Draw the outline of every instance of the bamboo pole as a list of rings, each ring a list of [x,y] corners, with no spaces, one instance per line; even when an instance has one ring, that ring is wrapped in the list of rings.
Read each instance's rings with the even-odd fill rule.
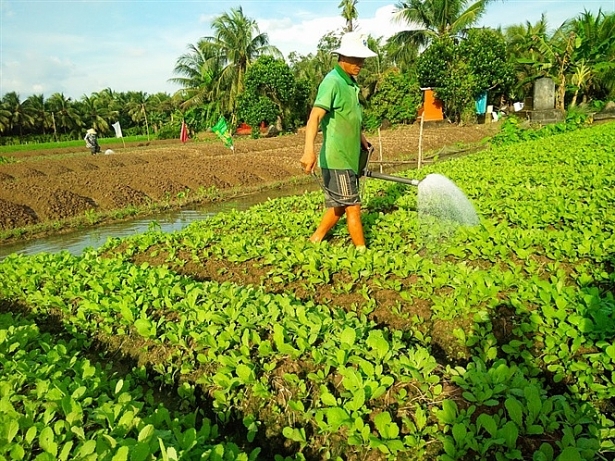
[[[423,127],[424,118],[424,114],[421,114],[420,128],[419,135],[418,154],[417,165],[417,169],[420,169],[422,164],[422,153],[423,155],[422,148]]]
[[[382,167],[383,157],[383,153],[382,144],[380,127],[378,127],[378,131],[379,147],[379,159],[380,161],[376,163],[380,163],[380,173],[384,172],[383,171]]]
[[[379,164],[416,164],[416,161],[412,160],[413,161],[408,161],[390,160],[373,160],[375,161],[370,161],[370,163]]]
[[[148,121],[146,112],[144,103],[143,105],[142,103],[142,109],[144,114],[145,122],[146,126],[147,136],[148,141],[150,141],[150,137]]]

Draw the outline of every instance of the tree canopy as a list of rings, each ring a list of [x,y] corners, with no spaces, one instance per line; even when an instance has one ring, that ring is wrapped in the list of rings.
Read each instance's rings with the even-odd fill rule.
[[[495,104],[521,100],[531,94],[533,81],[546,75],[556,82],[558,107],[562,108],[615,98],[615,13],[583,11],[551,31],[545,15],[535,23],[516,24],[501,30],[473,27],[490,5],[492,0],[403,0],[396,4],[396,20],[412,28],[387,38],[369,36],[368,43],[378,56],[368,59],[359,77],[367,124],[375,128],[384,120],[403,123],[412,121],[416,111],[418,85],[433,87],[444,102],[447,115],[453,120],[461,120],[463,114],[470,115],[477,94],[488,90],[489,98]],[[187,45],[186,52],[178,57],[170,80],[182,87],[174,94],[148,94],[142,91],[116,92],[109,87],[74,100],[61,93],[22,96],[13,91],[2,95],[0,102],[0,143],[31,139],[48,140],[80,139],[87,128],[94,127],[102,136],[113,134],[112,124],[119,121],[125,135],[177,136],[183,119],[195,131],[208,129],[222,114],[229,119],[233,128],[241,121],[258,124],[262,120],[291,130],[304,123],[320,81],[335,66],[336,58],[332,51],[338,47],[342,34],[358,27],[358,0],[341,0],[339,6],[346,26],[322,35],[315,51],[305,56],[293,52],[285,59],[254,20],[246,16],[242,8],[233,8],[212,20],[212,34]]]

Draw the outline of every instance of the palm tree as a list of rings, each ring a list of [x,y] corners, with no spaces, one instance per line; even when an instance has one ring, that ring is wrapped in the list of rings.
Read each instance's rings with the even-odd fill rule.
[[[609,96],[615,88],[615,14],[606,15],[600,10],[596,16],[586,11],[576,18],[564,22],[551,35],[547,31],[547,23],[544,14],[539,22],[534,25],[528,23],[524,26],[512,26],[506,29],[506,35],[510,52],[517,58],[517,76],[526,93],[531,82],[537,78],[547,76],[553,78],[557,86],[556,108],[564,110],[565,104],[565,96],[568,89],[574,89],[571,104],[575,105],[580,94],[586,99],[591,95],[599,97]]]
[[[382,42],[382,37],[376,39],[371,36],[368,36],[367,41],[368,47],[376,53],[376,56],[367,60],[365,64],[365,71],[362,76],[361,83],[363,95],[368,100],[377,90],[380,82],[383,76],[387,57],[386,56],[386,50]]]
[[[120,94],[114,91],[110,88],[106,88],[98,92],[92,93],[92,98],[96,99],[98,106],[105,106],[109,111],[109,115],[110,117],[107,121],[112,123],[116,121],[123,106],[120,96]]]
[[[574,101],[578,95],[579,91],[583,90],[583,96],[584,100],[591,96],[601,98],[609,97],[615,90],[615,13],[606,14],[600,10],[595,14],[585,11],[572,20],[566,23],[569,32],[575,34],[575,48],[573,57],[574,65],[574,77],[576,87]]]
[[[535,56],[539,54],[537,46],[537,37],[547,37],[548,25],[546,15],[543,13],[540,20],[533,24],[528,21],[524,24],[512,25],[506,28],[504,33],[507,43],[507,48],[510,54],[515,56],[530,55]]]
[[[29,100],[21,101],[19,94],[15,92],[11,92],[4,95],[2,102],[5,109],[10,113],[9,120],[9,130],[12,131],[16,128],[18,129],[18,134],[21,138],[24,128],[28,128],[34,126],[34,117],[31,110]]]
[[[127,104],[128,114],[135,123],[139,123],[143,120],[145,124],[148,141],[150,140],[149,126],[147,114],[150,108],[150,97],[144,92],[138,92],[132,91],[127,93]]]
[[[103,134],[109,132],[110,128],[109,120],[117,117],[117,112],[113,110],[108,101],[104,96],[102,97],[95,93],[94,92],[91,96],[83,95],[79,105],[83,119],[88,121],[90,126],[95,129],[98,133]]]
[[[48,110],[46,102],[42,93],[38,95],[32,95],[27,98],[27,101],[29,105],[31,114],[34,118],[34,128],[35,132],[45,134],[47,129],[53,127],[51,114]]]
[[[163,92],[159,92],[150,96],[152,115],[150,119],[154,132],[158,132],[163,125],[168,122],[173,120],[173,112],[178,109],[178,99],[172,97],[168,94]]]
[[[401,31],[393,36],[392,42],[398,45],[405,44],[411,44],[417,47],[426,47],[434,38],[458,37],[464,34],[466,30],[475,24],[485,12],[487,5],[494,0],[477,0],[472,3],[468,0],[403,0],[396,4],[394,20],[399,23],[404,23],[415,28],[414,30]]]
[[[243,92],[243,83],[247,67],[261,55],[271,55],[277,58],[283,58],[282,54],[276,47],[269,45],[268,34],[260,32],[258,25],[255,20],[246,17],[241,7],[221,15],[212,21],[213,36],[204,37],[203,40],[212,43],[217,50],[224,66],[217,83],[218,91],[228,88],[228,99],[227,109],[234,114],[238,96]]]
[[[574,55],[577,39],[575,32],[569,28],[566,21],[551,34],[541,34],[530,37],[534,43],[536,52],[528,59],[519,59],[520,64],[528,64],[533,68],[532,77],[534,79],[541,77],[551,77],[554,81],[556,85],[556,100],[555,105],[556,109],[564,110],[564,102],[569,76],[574,67]]]
[[[342,9],[341,15],[346,21],[346,25],[343,32],[352,32],[355,28],[354,22],[358,17],[358,11],[356,7],[358,0],[342,0],[337,7]]]
[[[57,132],[61,130],[64,134],[71,133],[78,136],[83,123],[72,99],[65,97],[63,93],[53,93],[47,101],[50,112],[51,110],[54,129],[54,133],[57,139]]]
[[[508,54],[511,61],[515,62],[515,70],[517,78],[516,88],[513,90],[517,97],[522,99],[526,95],[530,94],[533,82],[537,78],[541,76],[536,70],[537,63],[546,62],[539,47],[540,41],[548,39],[548,25],[546,16],[544,13],[539,20],[533,24],[528,21],[524,24],[513,25],[505,28],[504,35],[507,45]]]
[[[409,42],[405,42],[402,37],[396,36],[394,35],[388,39],[384,46],[387,58],[390,60],[390,65],[399,69],[400,71],[405,72],[414,67],[419,53],[419,48],[415,45]]]
[[[11,113],[6,107],[3,101],[0,101],[0,133],[4,134],[4,133],[10,129],[10,119]]]
[[[219,88],[218,82],[220,81],[224,65],[217,47],[211,42],[201,39],[196,45],[188,44],[188,52],[178,58],[173,73],[180,76],[168,80],[183,87],[177,93],[181,95],[184,101],[181,107],[185,109],[199,106],[208,105],[222,98],[217,98],[217,93],[223,93],[224,89]]]

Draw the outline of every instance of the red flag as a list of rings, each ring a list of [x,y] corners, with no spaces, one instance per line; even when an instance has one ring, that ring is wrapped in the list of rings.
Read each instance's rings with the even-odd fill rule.
[[[182,121],[180,136],[180,140],[183,144],[184,143],[188,140],[188,136],[187,127],[185,123],[185,121]]]

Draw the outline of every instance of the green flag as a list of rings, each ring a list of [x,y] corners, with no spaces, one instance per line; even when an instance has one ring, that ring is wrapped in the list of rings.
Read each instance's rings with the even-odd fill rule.
[[[230,149],[234,150],[233,140],[228,128],[227,122],[223,116],[221,116],[216,124],[212,127],[212,131],[222,140],[226,147],[230,148]]]

